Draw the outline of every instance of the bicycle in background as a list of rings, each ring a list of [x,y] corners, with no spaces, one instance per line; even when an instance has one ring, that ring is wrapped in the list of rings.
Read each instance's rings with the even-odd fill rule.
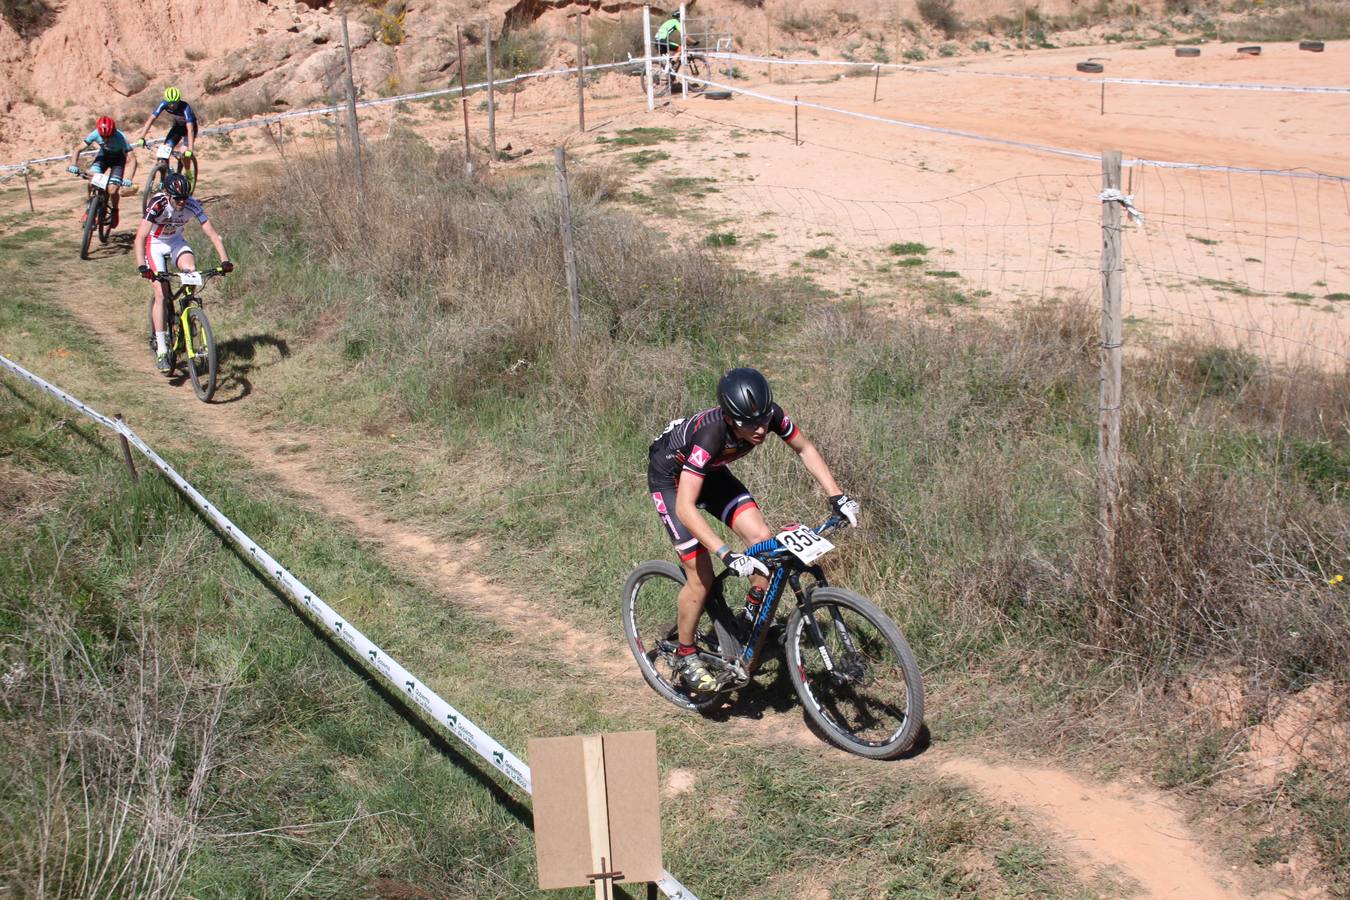
[[[80,250],[80,258],[86,261],[89,257],[89,249],[94,232],[97,233],[100,243],[104,244],[108,242],[112,229],[112,211],[108,191],[114,180],[110,172],[93,173],[81,172],[77,176],[89,182],[86,212],[83,223]],[[115,179],[119,185],[129,187],[134,183],[124,179]]]

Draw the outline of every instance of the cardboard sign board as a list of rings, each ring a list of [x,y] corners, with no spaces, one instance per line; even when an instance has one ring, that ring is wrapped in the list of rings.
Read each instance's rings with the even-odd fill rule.
[[[661,847],[655,732],[648,731],[599,735],[531,739],[527,747],[533,782],[533,811],[539,887],[543,890],[591,885],[591,875],[603,872],[622,873],[621,883],[658,882],[663,870]]]

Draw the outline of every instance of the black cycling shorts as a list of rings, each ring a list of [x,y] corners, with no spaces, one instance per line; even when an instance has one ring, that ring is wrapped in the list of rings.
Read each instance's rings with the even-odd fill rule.
[[[739,513],[750,507],[758,507],[755,499],[742,482],[726,468],[718,468],[710,472],[704,479],[697,503],[697,507],[715,515],[730,527]],[[679,519],[676,513],[677,485],[648,469],[648,487],[658,515],[680,559],[686,561],[706,551]]]
[[[102,149],[90,164],[89,169],[96,173],[109,172],[113,178],[121,179],[124,173],[124,168],[127,161],[127,154],[120,152],[111,152]]]
[[[174,124],[167,133],[164,140],[170,147],[175,147],[179,142],[184,140],[187,136],[188,126],[186,125]],[[195,140],[197,135],[197,126],[194,122],[191,126],[193,139]]]

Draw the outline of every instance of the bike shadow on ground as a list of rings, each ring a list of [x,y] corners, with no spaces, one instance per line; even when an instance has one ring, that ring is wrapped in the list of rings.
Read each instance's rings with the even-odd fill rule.
[[[729,702],[704,712],[705,717],[715,721],[726,721],[733,718],[762,719],[766,713],[784,713],[800,708],[799,700],[787,672],[785,656],[781,652],[777,655],[766,659],[751,684],[736,691]]]
[[[719,707],[704,711],[703,715],[710,720],[721,722],[736,718],[761,719],[769,712],[784,714],[795,710],[808,730],[824,744],[847,752],[846,748],[841,747],[801,709],[801,702],[788,675],[785,655],[781,651],[775,656],[767,659],[751,685],[737,691],[731,701]],[[913,745],[892,761],[913,759],[927,751],[933,742],[926,722],[921,727]]]
[[[89,261],[126,256],[130,254],[134,240],[134,232],[128,231],[122,231],[111,234],[108,243],[104,244],[92,242],[88,256]]]
[[[227,339],[217,344],[217,355],[220,362],[217,391],[212,402],[221,404],[237,402],[249,396],[253,389],[250,376],[259,366],[258,356],[263,348],[273,348],[281,359],[289,357],[291,351],[286,340],[269,334],[255,334]]]

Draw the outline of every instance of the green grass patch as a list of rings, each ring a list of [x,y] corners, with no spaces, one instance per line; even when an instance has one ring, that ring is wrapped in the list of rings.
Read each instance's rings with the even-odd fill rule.
[[[918,242],[897,242],[889,245],[886,249],[887,253],[894,256],[916,256],[925,255],[929,252],[930,248],[923,244]]]
[[[640,127],[636,128],[620,130],[613,136],[600,135],[596,137],[596,143],[622,147],[641,146],[650,146],[675,141],[678,137],[678,133],[673,129],[658,127]]]
[[[670,159],[670,154],[662,150],[644,150],[627,156],[628,160],[640,168],[645,168],[655,163],[664,161]]]
[[[805,257],[812,259],[826,259],[830,257],[833,247],[821,247],[806,252]]]
[[[1200,236],[1187,234],[1186,236],[1188,240],[1207,246],[1212,246],[1220,244],[1220,240],[1208,238]]]
[[[704,237],[703,242],[706,246],[720,248],[734,246],[738,244],[738,238],[736,234],[732,232],[713,232]]]

